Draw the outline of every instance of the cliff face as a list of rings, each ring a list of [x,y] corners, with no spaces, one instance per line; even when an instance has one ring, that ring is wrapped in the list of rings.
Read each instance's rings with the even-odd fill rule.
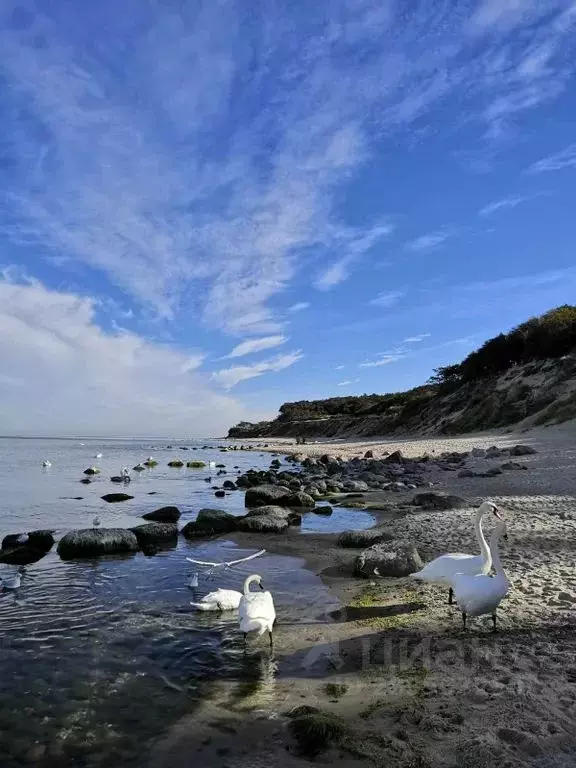
[[[285,404],[278,419],[254,425],[244,423],[229,430],[229,438],[269,437],[325,437],[388,436],[411,434],[455,434],[509,426],[525,427],[557,423],[576,417],[576,352],[560,358],[513,366],[500,375],[462,384],[449,391],[441,386],[429,386],[396,395],[326,400],[306,404],[294,403]],[[354,400],[363,404],[354,410]]]

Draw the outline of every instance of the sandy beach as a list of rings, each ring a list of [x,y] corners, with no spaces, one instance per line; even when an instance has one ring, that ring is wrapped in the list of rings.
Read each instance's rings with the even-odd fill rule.
[[[277,627],[274,651],[252,641],[246,655],[247,663],[260,671],[253,686],[220,682],[192,721],[186,718],[155,748],[150,760],[152,768],[184,768],[193,753],[204,766],[305,766],[311,758],[298,754],[285,712],[304,703],[336,716],[347,736],[315,758],[317,763],[350,766],[371,764],[401,768],[507,766],[572,767],[576,750],[576,429],[571,425],[521,434],[498,434],[441,439],[315,443],[297,447],[298,453],[313,457],[326,453],[351,458],[373,450],[375,458],[400,449],[406,457],[523,443],[538,451],[521,459],[526,470],[506,472],[493,478],[459,478],[457,472],[430,470],[434,490],[458,494],[470,503],[463,509],[430,512],[404,506],[414,492],[392,494],[368,493],[363,498],[379,524],[386,523],[398,538],[415,544],[424,562],[449,551],[478,552],[472,528],[473,509],[485,498],[497,502],[508,525],[509,540],[502,546],[502,562],[513,588],[499,609],[499,630],[492,634],[489,616],[471,620],[467,631],[462,631],[460,610],[447,604],[445,589],[404,579],[363,579],[352,576],[352,564],[358,551],[339,548],[336,536],[290,534],[264,537],[269,551],[301,557],[322,579],[342,606],[305,625],[285,623]],[[267,450],[283,452],[297,449],[287,441],[270,442]],[[466,465],[479,471],[498,463],[479,457]],[[288,666],[292,672],[278,676],[277,666]]]

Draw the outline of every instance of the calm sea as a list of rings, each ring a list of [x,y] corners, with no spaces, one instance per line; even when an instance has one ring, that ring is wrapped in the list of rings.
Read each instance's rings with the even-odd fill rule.
[[[200,569],[198,589],[191,590],[187,583],[195,570],[185,556],[217,562],[242,557],[267,546],[270,539],[255,537],[253,549],[241,550],[230,541],[186,542],[181,536],[176,547],[149,558],[143,555],[69,563],[62,562],[54,551],[28,568],[17,591],[0,593],[0,754],[3,768],[27,764],[50,765],[59,760],[72,760],[75,766],[142,765],[148,744],[194,707],[208,682],[223,677],[243,681],[258,673],[258,666],[247,664],[233,614],[196,614],[188,604],[217,587],[241,589],[243,578],[257,570],[275,597],[279,624],[317,620],[336,604],[319,577],[304,568],[303,560],[267,554],[256,561],[209,573]],[[239,451],[220,454],[217,443],[208,441],[166,442],[119,440],[63,440],[0,438],[0,536],[42,528],[55,529],[57,537],[68,529],[90,527],[96,514],[104,526],[127,527],[140,523],[142,513],[172,503],[182,510],[181,524],[194,519],[201,507],[212,506],[242,515],[244,494],[238,491],[218,500],[205,478],[212,473],[214,482],[233,478],[240,470],[269,467],[270,455]],[[336,509],[331,518],[305,514],[302,533],[367,527],[373,519],[363,512]],[[118,504],[108,505],[99,497],[119,488],[108,480],[125,466],[130,468],[152,454],[159,462],[156,468],[134,475],[128,491],[135,499]],[[216,478],[214,470],[170,469],[166,463],[175,457],[225,463],[228,475]],[[89,486],[80,483],[85,467],[99,466],[103,473]],[[280,657],[275,674],[289,673]],[[45,458],[53,464],[48,470],[41,467]],[[1,565],[2,574],[15,569]]]

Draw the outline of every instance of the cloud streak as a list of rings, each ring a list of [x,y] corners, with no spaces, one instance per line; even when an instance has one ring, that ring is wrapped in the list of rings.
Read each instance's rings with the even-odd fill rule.
[[[267,373],[274,372],[278,372],[287,369],[302,359],[303,353],[299,350],[282,355],[250,365],[234,366],[214,372],[211,378],[212,381],[226,390],[230,390],[238,384],[244,381],[255,378]]]
[[[249,13],[240,2],[197,2],[192,14],[185,5],[169,12],[162,3],[104,0],[90,7],[87,23],[70,18],[67,5],[51,4],[49,17],[39,3],[18,28],[4,18],[0,33],[6,82],[3,123],[3,153],[13,159],[1,200],[12,248],[35,249],[61,268],[96,270],[162,319],[197,317],[208,327],[236,335],[278,334],[282,327],[274,300],[313,258],[317,289],[328,290],[346,281],[363,256],[386,236],[386,224],[346,221],[340,206],[345,191],[369,160],[383,136],[394,136],[450,99],[466,110],[477,129],[503,130],[516,115],[560,96],[573,69],[574,12],[564,3],[539,4],[508,0],[486,0],[473,11],[462,1],[447,15],[441,3],[416,3],[400,15],[394,4],[344,0],[336,9],[328,1],[309,6],[266,4]],[[450,235],[443,230],[415,239],[408,250],[425,251],[441,245]],[[502,32],[521,27],[523,35],[511,46]]]
[[[529,173],[536,174],[558,171],[568,168],[576,168],[576,144],[573,144],[554,154],[548,156],[534,163],[528,170]]]
[[[226,357],[229,358],[236,358],[252,354],[279,346],[285,343],[289,339],[282,335],[271,336],[247,340],[237,345]]]

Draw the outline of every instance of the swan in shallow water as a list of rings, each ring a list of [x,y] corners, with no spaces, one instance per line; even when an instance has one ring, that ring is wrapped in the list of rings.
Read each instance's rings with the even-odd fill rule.
[[[238,609],[242,598],[242,593],[238,591],[226,589],[219,589],[205,595],[199,602],[190,602],[191,606],[202,611],[225,611]]]
[[[490,512],[501,520],[497,506],[491,502],[486,501],[481,504],[477,511],[474,524],[475,534],[481,550],[481,555],[472,555],[460,553],[454,553],[446,554],[436,558],[419,571],[409,575],[412,579],[429,583],[434,583],[449,586],[449,604],[453,604],[453,589],[451,585],[451,577],[459,572],[472,576],[479,574],[488,574],[492,566],[492,557],[482,529],[482,519],[484,515]]]
[[[507,538],[506,525],[502,520],[493,531],[490,542],[491,557],[495,568],[495,576],[484,574],[470,575],[461,573],[452,576],[452,587],[457,604],[462,613],[463,625],[465,630],[467,616],[479,616],[491,613],[494,630],[496,630],[497,615],[496,611],[500,603],[508,593],[510,585],[501,564],[498,547],[500,538]]]
[[[272,594],[268,591],[264,591],[261,575],[253,574],[246,579],[244,585],[244,593],[241,598],[239,606],[239,625],[246,641],[248,632],[257,632],[259,637],[268,631],[270,646],[274,645],[272,631],[276,616]],[[250,592],[250,585],[254,582],[258,584],[262,592],[258,593]]]
[[[48,460],[44,460],[42,463],[42,467],[47,468],[51,467],[52,465],[52,463]]]
[[[22,575],[27,571],[23,566],[18,569],[16,573],[6,577],[0,576],[0,588],[7,590],[13,590],[18,589],[21,585]]]
[[[101,453],[99,453],[95,455],[95,458],[99,459],[103,457],[103,454]]]

